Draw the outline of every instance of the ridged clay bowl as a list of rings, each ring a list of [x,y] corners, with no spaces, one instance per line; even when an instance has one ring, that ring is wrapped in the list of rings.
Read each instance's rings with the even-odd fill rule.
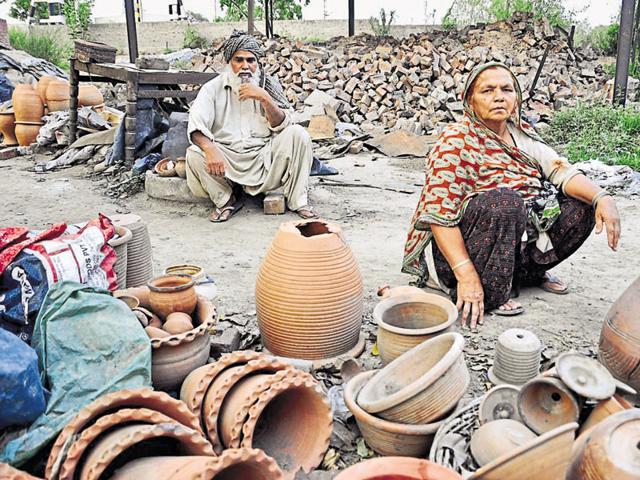
[[[375,375],[376,371],[367,371],[354,376],[344,387],[344,398],[346,406],[354,416],[359,429],[367,445],[377,453],[384,456],[397,456],[423,458],[427,454],[436,432],[444,420],[422,425],[413,425],[388,421],[368,413],[359,406],[356,399],[363,386]]]
[[[425,424],[440,419],[456,405],[468,387],[470,378],[463,355],[464,337],[458,333],[450,332],[429,339],[398,357],[374,375],[361,390],[357,398],[358,404],[367,412],[391,421],[413,424]]]
[[[383,364],[387,364],[408,350],[428,339],[445,332],[449,331],[458,317],[457,307],[449,300],[441,296],[424,292],[419,290],[413,293],[390,295],[377,304],[373,312],[373,316],[378,326],[377,341],[378,348]]]
[[[346,469],[336,476],[334,480],[461,480],[464,478],[452,470],[427,460],[395,456],[371,459],[361,462]]]

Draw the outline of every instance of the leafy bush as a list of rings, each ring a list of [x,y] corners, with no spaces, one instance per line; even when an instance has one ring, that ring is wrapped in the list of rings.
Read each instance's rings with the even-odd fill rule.
[[[65,0],[62,8],[65,19],[71,38],[76,39],[81,38],[86,40],[89,26],[91,23],[92,8],[94,4],[94,0]]]
[[[24,51],[35,57],[44,59],[68,71],[69,67],[69,59],[72,54],[72,46],[63,38],[48,32],[29,31],[14,27],[9,29],[9,38],[11,46],[16,49]]]
[[[201,36],[197,30],[189,25],[184,32],[183,43],[183,48],[201,49],[208,48],[209,42],[205,37]]]
[[[376,36],[388,36],[390,33],[391,25],[394,20],[395,12],[394,10],[390,11],[388,18],[387,14],[384,8],[380,10],[379,18],[374,17],[370,17],[369,23]]]
[[[556,113],[547,129],[542,132],[543,136],[552,144],[559,147],[566,153],[570,161],[575,162],[597,159],[609,164],[615,164],[628,165],[635,169],[640,170],[640,111],[604,105],[585,105],[581,104]]]

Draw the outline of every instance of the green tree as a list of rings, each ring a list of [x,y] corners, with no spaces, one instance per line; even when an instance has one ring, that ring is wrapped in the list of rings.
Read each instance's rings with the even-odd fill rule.
[[[9,10],[9,15],[13,18],[24,21],[28,20],[31,7],[31,0],[15,0]],[[41,3],[37,3],[35,11],[35,19],[47,18],[49,17],[48,12],[48,8],[47,4]]]
[[[69,34],[73,39],[82,38],[86,38],[91,20],[92,8],[94,4],[94,0],[65,0],[62,8]]]
[[[372,29],[377,36],[386,36],[390,34],[391,25],[394,20],[395,14],[395,10],[391,10],[388,16],[384,8],[380,10],[379,18],[374,17],[370,17],[369,22]]]
[[[302,7],[309,5],[310,0],[273,0],[273,12],[275,20],[279,20],[302,19]],[[225,9],[225,13],[224,17],[220,19],[215,19],[218,21],[240,21],[246,19],[246,16],[248,4],[247,0],[220,0],[220,5]],[[258,0],[256,1],[254,18],[259,19],[264,19],[264,0]]]
[[[536,19],[545,18],[553,25],[560,25],[565,26],[574,22],[577,12],[567,7],[565,2],[561,0],[454,0],[450,13],[451,18],[459,24],[469,24],[473,23],[508,19],[516,12],[523,12],[532,13]]]

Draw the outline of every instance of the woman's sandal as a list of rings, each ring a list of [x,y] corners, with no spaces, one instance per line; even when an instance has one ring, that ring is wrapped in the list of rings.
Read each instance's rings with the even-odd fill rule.
[[[549,272],[546,272],[543,281],[539,286],[543,290],[554,294],[565,295],[569,293],[569,288],[560,278]],[[557,285],[562,288],[555,288],[551,285]]]
[[[524,309],[522,305],[517,307],[512,309],[507,310],[505,309],[500,309],[500,307],[494,309],[489,312],[491,314],[501,316],[515,316],[524,313]]]

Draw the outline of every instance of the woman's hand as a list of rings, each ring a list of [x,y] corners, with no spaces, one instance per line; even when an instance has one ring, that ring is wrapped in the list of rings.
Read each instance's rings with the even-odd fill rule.
[[[621,230],[619,214],[614,199],[610,196],[604,196],[597,201],[595,213],[596,226],[595,229],[596,234],[600,234],[603,229],[603,224],[606,229],[609,248],[616,252]]]
[[[464,328],[467,324],[467,319],[470,313],[470,327],[475,329],[477,324],[482,325],[484,321],[484,293],[481,281],[472,263],[468,263],[458,269],[454,272],[458,281],[457,288],[457,307],[459,311],[462,310],[462,316],[461,321]]]

